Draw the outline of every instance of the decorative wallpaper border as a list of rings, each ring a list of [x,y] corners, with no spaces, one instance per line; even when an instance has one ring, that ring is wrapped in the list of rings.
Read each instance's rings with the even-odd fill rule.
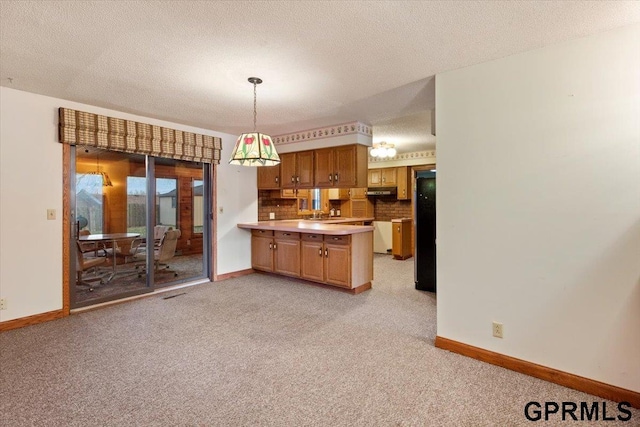
[[[390,161],[396,161],[407,160],[420,159],[435,158],[436,154],[435,149],[430,151],[426,151],[414,152],[398,154],[393,157],[388,157],[383,159],[369,156],[369,163],[378,163]]]
[[[367,136],[372,136],[372,127],[357,121],[348,123],[301,131],[297,132],[273,136],[272,138],[275,144],[278,145],[319,139],[354,134],[361,134]]]

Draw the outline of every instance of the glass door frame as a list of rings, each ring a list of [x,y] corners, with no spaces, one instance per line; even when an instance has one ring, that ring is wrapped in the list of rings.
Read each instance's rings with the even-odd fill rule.
[[[68,307],[72,310],[107,302],[120,300],[128,297],[151,293],[163,286],[154,286],[155,277],[154,272],[155,267],[153,245],[147,244],[145,261],[146,269],[146,280],[145,287],[112,296],[76,303],[76,282],[77,278],[76,267],[76,241],[77,237],[76,216],[76,172],[77,150],[82,147],[70,146],[68,167],[69,179],[64,192],[68,191],[68,219],[69,231],[66,237],[68,241],[68,262],[66,266],[68,273]],[[202,254],[203,270],[201,276],[188,278],[183,281],[176,281],[176,285],[191,281],[212,280],[213,262],[212,258],[213,218],[213,200],[214,196],[212,192],[213,180],[213,165],[209,163],[200,163],[202,169],[203,191],[203,241]],[[146,233],[147,239],[154,234],[154,226],[156,221],[155,196],[156,185],[155,164],[155,157],[145,155],[146,201]],[[63,305],[67,305],[67,301],[63,301]]]

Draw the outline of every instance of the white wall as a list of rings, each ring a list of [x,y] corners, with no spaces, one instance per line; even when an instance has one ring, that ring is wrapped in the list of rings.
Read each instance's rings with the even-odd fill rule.
[[[436,82],[436,109],[438,113],[437,251],[438,284],[438,332],[440,336],[639,392],[640,386],[640,26],[636,25],[437,75]],[[491,321],[504,322],[504,340],[491,337]]]
[[[58,107],[65,107],[220,137],[223,145],[222,160],[217,172],[218,206],[224,207],[224,213],[219,215],[216,233],[218,248],[217,269],[219,274],[250,268],[250,258],[244,255],[250,252],[250,234],[234,226],[238,222],[257,221],[256,171],[251,168],[231,167],[226,161],[235,141],[235,136],[198,128],[147,118],[2,87],[0,91],[0,298],[7,298],[7,310],[0,311],[0,322],[60,309],[62,305],[62,145],[58,142]],[[57,218],[51,222],[46,219],[47,208],[56,208]]]

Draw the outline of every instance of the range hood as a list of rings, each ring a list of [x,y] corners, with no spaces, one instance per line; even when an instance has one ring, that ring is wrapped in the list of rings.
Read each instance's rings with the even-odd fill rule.
[[[397,187],[371,187],[367,189],[367,196],[371,196],[397,195]]]

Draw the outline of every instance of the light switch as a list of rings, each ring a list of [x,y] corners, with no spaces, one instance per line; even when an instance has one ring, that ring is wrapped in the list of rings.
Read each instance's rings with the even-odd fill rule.
[[[55,220],[56,218],[56,213],[55,209],[47,209],[47,219],[50,220]]]

